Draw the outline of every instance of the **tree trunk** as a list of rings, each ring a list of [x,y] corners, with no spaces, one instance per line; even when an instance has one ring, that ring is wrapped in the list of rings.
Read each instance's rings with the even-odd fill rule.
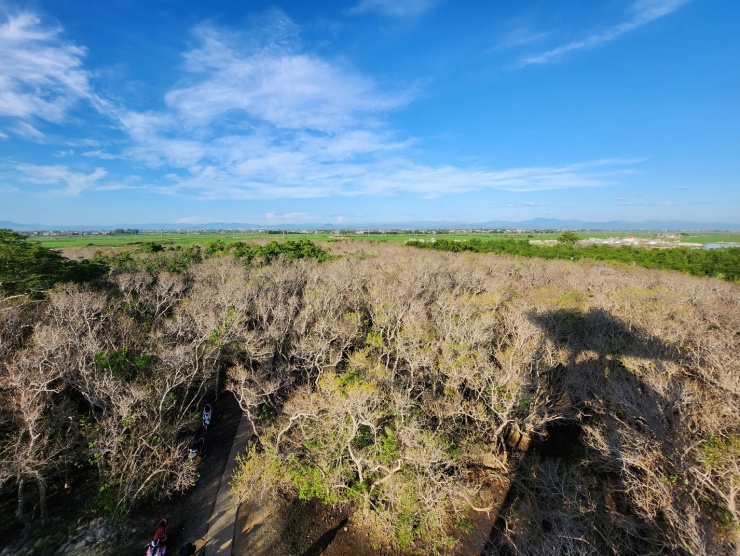
[[[24,494],[25,478],[22,477],[18,479],[18,503],[15,515],[16,519],[25,525],[27,525],[29,521],[28,517],[25,514],[25,498]]]
[[[45,480],[41,478],[37,478],[37,483],[39,491],[39,499],[40,519],[44,522],[48,522],[48,515],[47,500],[46,498],[47,494]]]

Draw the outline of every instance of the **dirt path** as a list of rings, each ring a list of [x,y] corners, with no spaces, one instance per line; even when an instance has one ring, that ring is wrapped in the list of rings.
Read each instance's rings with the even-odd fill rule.
[[[179,554],[180,547],[187,542],[193,543],[199,551],[199,556],[204,553],[203,548],[206,543],[209,524],[226,469],[233,441],[240,422],[241,412],[237,402],[231,393],[223,392],[217,401],[212,403],[213,409],[213,421],[208,431],[201,430],[201,435],[205,440],[206,456],[200,466],[200,477],[192,490],[173,502],[171,510],[174,523],[170,522],[170,531],[178,532],[173,536],[171,532],[168,553],[172,550],[173,556]]]
[[[232,552],[232,545],[234,534],[238,503],[231,491],[229,483],[234,470],[237,464],[236,458],[239,453],[243,453],[249,440],[253,435],[253,429],[247,418],[242,415],[222,475],[218,492],[208,525],[207,539],[205,543],[205,556],[230,556]]]

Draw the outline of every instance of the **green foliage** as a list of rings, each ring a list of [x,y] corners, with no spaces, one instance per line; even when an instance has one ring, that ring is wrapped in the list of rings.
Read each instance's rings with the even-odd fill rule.
[[[378,461],[385,465],[389,465],[399,457],[399,450],[391,431],[386,428],[384,435],[381,436],[376,446]]]
[[[628,246],[614,247],[606,245],[591,245],[584,247],[579,247],[569,242],[563,242],[554,246],[531,244],[528,240],[500,239],[485,241],[474,239],[465,242],[439,239],[434,242],[408,241],[407,245],[421,248],[455,252],[471,252],[504,254],[551,259],[579,260],[584,259],[600,260],[633,264],[647,268],[677,270],[688,274],[700,276],[712,276],[731,281],[740,281],[740,248],[706,249],[673,248],[669,249],[650,249]]]
[[[458,529],[468,534],[472,533],[474,529],[474,523],[469,517],[461,515],[456,516],[454,526]]]
[[[331,490],[326,482],[320,469],[314,465],[310,464],[295,464],[293,467],[292,479],[294,484],[298,487],[298,497],[302,500],[309,500],[316,499],[324,503],[337,503],[339,500],[337,494]]]
[[[116,485],[104,484],[99,487],[98,492],[87,501],[86,506],[86,511],[93,515],[101,515],[115,522],[121,522],[125,517],[130,509],[130,505],[126,503],[121,504],[118,499]]]
[[[574,232],[570,231],[566,231],[559,236],[558,239],[561,243],[572,245],[576,244],[580,239],[578,235]]]
[[[146,373],[151,369],[153,362],[153,356],[143,353],[137,354],[134,350],[127,348],[111,351],[104,350],[95,354],[95,362],[98,368],[109,370],[113,376],[128,381],[136,379],[137,377]]]
[[[718,437],[713,437],[701,444],[699,452],[701,463],[706,469],[712,469],[725,466],[729,463],[740,459],[740,434],[730,434],[728,438]]]
[[[8,229],[1,229],[0,234],[0,288],[7,294],[11,295],[23,293],[36,293],[46,289],[61,279],[64,273],[64,259],[60,254],[37,244],[27,242],[25,237]]]
[[[306,258],[317,260],[319,262],[323,262],[329,259],[329,252],[310,241],[305,239],[298,240],[288,240],[284,242],[279,242],[273,241],[263,246],[239,242],[232,244],[233,255],[238,259],[243,260],[249,264],[261,263],[266,264],[270,264],[279,257],[282,256],[288,261]]]
[[[377,348],[381,348],[383,345],[383,338],[381,333],[374,330],[370,330],[366,336],[366,344],[371,347]]]
[[[453,436],[449,435],[444,435],[443,439],[445,442],[445,453],[453,460],[457,459],[461,454],[459,443],[459,439]]]
[[[258,421],[262,423],[266,423],[272,419],[274,415],[274,410],[266,404],[261,404],[259,410],[258,417]]]
[[[0,229],[0,291],[10,295],[26,294],[39,295],[58,282],[70,281],[77,282],[88,282],[98,279],[106,273],[109,268],[101,261],[73,261],[65,259],[62,255],[35,242],[29,242],[26,237],[7,229]]]
[[[212,256],[218,253],[222,253],[227,251],[227,244],[222,240],[220,239],[215,241],[208,244],[205,250],[205,254],[208,256]]]
[[[202,261],[202,251],[199,245],[165,247],[160,243],[152,242],[142,243],[137,252],[127,250],[112,254],[104,254],[98,251],[91,261],[106,268],[128,272],[144,271],[153,275],[163,271],[181,273],[188,271],[191,265]]]
[[[343,373],[340,377],[340,382],[343,388],[350,387],[354,385],[358,384],[362,382],[362,375],[358,370],[351,369]]]
[[[132,253],[128,251],[125,251],[111,255],[106,255],[101,252],[96,252],[92,260],[100,264],[106,265],[113,270],[130,271],[134,271],[138,269],[138,264]]]
[[[165,250],[164,246],[160,243],[151,241],[153,242],[145,242],[141,244],[140,248],[143,252],[150,253],[156,253],[161,252]]]
[[[361,449],[369,446],[374,443],[374,437],[373,430],[368,426],[363,424],[359,426],[358,431],[355,437],[352,442],[357,448]]]

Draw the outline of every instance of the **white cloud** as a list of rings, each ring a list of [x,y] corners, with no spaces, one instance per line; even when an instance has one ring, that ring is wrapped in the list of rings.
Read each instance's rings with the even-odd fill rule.
[[[500,37],[495,47],[496,50],[506,50],[518,48],[539,42],[545,39],[551,33],[540,31],[535,31],[526,25],[520,24],[515,27]]]
[[[179,119],[192,126],[202,126],[226,117],[236,126],[264,123],[287,129],[306,129],[330,133],[350,127],[365,121],[374,113],[397,107],[408,101],[407,94],[390,95],[381,93],[370,79],[353,71],[312,55],[294,52],[283,44],[271,44],[261,48],[247,48],[229,41],[229,37],[211,26],[203,25],[195,30],[196,37],[201,41],[201,46],[186,54],[186,68],[189,74],[181,86],[168,92],[165,99]]]
[[[558,62],[567,54],[579,50],[594,48],[618,38],[628,32],[632,31],[669,14],[692,0],[638,0],[632,4],[629,12],[630,16],[627,20],[602,31],[588,35],[584,38],[576,40],[538,54],[526,57],[521,61],[521,65],[526,65]]]
[[[36,127],[25,121],[19,121],[7,128],[18,136],[38,142],[46,142],[46,136],[39,130]]]
[[[146,186],[141,186],[125,184],[115,183],[99,186],[95,186],[94,189],[96,191],[106,191],[129,190],[139,190],[150,189]]]
[[[96,158],[104,160],[112,160],[121,158],[120,155],[115,155],[107,152],[101,149],[93,151],[87,151],[82,153],[81,152],[82,156]]]
[[[359,15],[370,12],[376,12],[385,15],[396,17],[405,17],[418,15],[427,11],[433,7],[437,2],[437,0],[360,0],[356,6],[350,10],[350,13]]]
[[[0,4],[0,91],[0,116],[23,120],[39,119],[51,122],[58,122],[64,119],[71,107],[81,99],[92,98],[89,81],[89,73],[81,66],[86,49],[74,44],[62,42],[60,28],[43,24],[38,16],[30,12],[10,13]],[[28,138],[38,138],[38,134],[22,133],[24,127],[18,127],[13,131]]]
[[[155,190],[202,199],[295,199],[337,196],[415,194],[426,199],[477,190],[538,191],[551,189],[604,186],[613,183],[609,177],[636,161],[606,160],[551,167],[534,167],[499,170],[484,167],[464,168],[448,164],[434,165],[415,163],[410,154],[411,139],[398,137],[386,124],[388,113],[409,101],[409,93],[384,93],[370,78],[332,61],[300,52],[295,42],[285,38],[293,33],[283,14],[275,13],[277,30],[266,35],[271,39],[262,43],[208,26],[198,26],[195,33],[200,45],[185,54],[185,73],[179,84],[165,95],[167,108],[161,112],[120,111],[117,117],[133,143],[122,152],[125,156],[166,172],[167,181]]]
[[[57,165],[43,165],[19,164],[14,167],[18,174],[18,181],[47,186],[54,186],[46,192],[64,195],[78,195],[83,191],[96,186],[97,181],[108,175],[104,168],[97,168],[90,174],[71,171],[67,166]]]
[[[376,161],[371,163],[323,163],[309,158],[300,162],[300,167],[284,162],[290,158],[276,157],[271,160],[263,160],[259,168],[249,167],[226,168],[204,167],[201,172],[162,189],[207,199],[243,199],[316,198],[320,197],[369,195],[386,196],[404,193],[413,193],[425,198],[483,190],[496,190],[518,192],[529,192],[568,188],[603,187],[614,183],[595,168],[623,165],[624,160],[602,161],[556,167],[530,167],[502,170],[461,168],[449,165],[443,166],[420,165],[403,158]]]

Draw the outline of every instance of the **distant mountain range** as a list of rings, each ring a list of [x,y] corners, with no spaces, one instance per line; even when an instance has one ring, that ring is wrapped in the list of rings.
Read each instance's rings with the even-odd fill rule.
[[[592,222],[577,220],[565,220],[540,218],[517,222],[503,221],[493,221],[474,223],[439,221],[422,221],[381,224],[344,224],[340,226],[333,224],[260,224],[215,222],[203,224],[152,223],[140,224],[92,225],[73,225],[59,226],[43,224],[22,224],[9,221],[0,221],[0,228],[8,228],[21,232],[44,231],[111,231],[117,229],[161,230],[231,230],[235,229],[256,230],[294,230],[383,229],[408,230],[431,229],[489,229],[556,230],[612,230],[629,231],[644,230],[697,231],[740,231],[740,224],[732,224],[716,222],[704,223],[681,221],[657,221],[635,222],[622,221]]]

